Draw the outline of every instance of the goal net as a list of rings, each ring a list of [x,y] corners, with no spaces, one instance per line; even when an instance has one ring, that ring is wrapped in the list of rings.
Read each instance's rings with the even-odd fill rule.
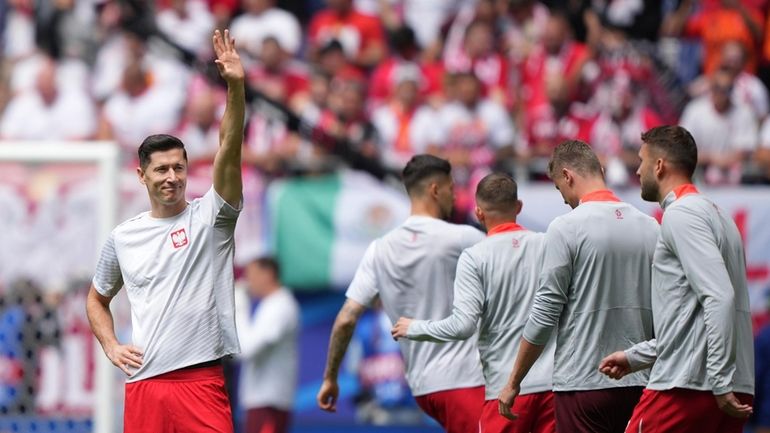
[[[100,247],[116,223],[120,193],[119,150],[113,142],[0,142],[0,305],[0,431],[90,432],[101,433],[120,431],[119,403],[122,398],[121,378],[112,367],[91,334],[85,314],[85,299]],[[118,334],[127,332],[129,320],[126,300],[119,296],[113,304]]]

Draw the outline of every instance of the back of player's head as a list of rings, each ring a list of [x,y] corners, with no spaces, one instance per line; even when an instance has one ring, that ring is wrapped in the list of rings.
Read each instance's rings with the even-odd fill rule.
[[[584,177],[603,177],[603,170],[597,156],[588,144],[579,140],[568,140],[559,144],[554,150],[548,166],[549,176],[553,179],[564,167],[572,170]]]
[[[515,213],[517,209],[518,196],[517,191],[517,185],[514,179],[510,175],[503,173],[493,173],[484,177],[479,183],[476,190],[476,204],[486,212],[496,212],[506,214],[511,212]]]
[[[151,155],[156,152],[169,150],[178,148],[183,150],[185,160],[187,160],[187,155],[183,142],[176,137],[165,134],[157,134],[146,137],[139,147],[138,152],[139,161],[142,169],[146,169],[151,160]]]
[[[650,152],[654,155],[659,156],[678,169],[688,177],[692,177],[697,165],[698,156],[696,143],[690,132],[681,126],[673,125],[666,125],[653,128],[641,134],[642,141],[649,147]]]
[[[418,196],[422,194],[429,181],[437,177],[449,177],[451,173],[451,164],[446,160],[432,155],[424,154],[420,154],[412,157],[405,167],[402,173],[402,179],[409,196]]]
[[[263,256],[253,260],[253,263],[259,268],[265,270],[270,271],[275,279],[278,280],[280,275],[280,266],[278,261],[274,257],[270,256]]]

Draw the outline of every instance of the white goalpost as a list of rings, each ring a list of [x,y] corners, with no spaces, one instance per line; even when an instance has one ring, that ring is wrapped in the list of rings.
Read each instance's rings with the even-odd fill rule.
[[[97,202],[93,208],[96,212],[96,227],[89,228],[96,237],[96,245],[102,245],[114,226],[117,218],[119,190],[119,149],[115,143],[102,141],[92,142],[24,142],[6,141],[0,143],[0,164],[12,165],[16,164],[29,166],[50,165],[86,164],[92,166],[97,175],[88,186],[94,189]],[[114,396],[117,390],[113,367],[102,351],[100,345],[95,343],[95,366],[93,392],[93,433],[112,433],[116,425],[116,406]],[[23,184],[31,180],[23,178],[23,174],[6,172],[0,174],[0,181],[12,182]],[[30,251],[16,251],[10,250],[10,254],[26,255]],[[57,251],[58,256],[66,256],[69,251]],[[39,248],[45,248],[47,244],[43,242]],[[85,304],[81,313],[85,316]]]

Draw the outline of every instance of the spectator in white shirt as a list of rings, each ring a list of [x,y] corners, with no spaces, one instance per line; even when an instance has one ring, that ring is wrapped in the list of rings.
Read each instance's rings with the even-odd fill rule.
[[[710,95],[702,96],[692,101],[686,106],[679,124],[689,130],[699,145],[698,163],[705,168],[705,181],[710,184],[736,184],[740,181],[743,163],[747,156],[757,148],[758,127],[756,118],[749,107],[731,100],[731,96],[735,82],[728,72],[718,70],[712,77]]]
[[[288,433],[297,380],[298,358],[299,307],[293,296],[279,281],[280,266],[274,258],[263,257],[253,261],[246,266],[245,272],[250,299],[258,304],[254,311],[240,312],[237,323],[238,335],[240,341],[242,366],[239,388],[239,400],[246,410],[245,433],[259,433],[267,431],[274,433]]]
[[[96,112],[92,101],[80,86],[60,87],[57,83],[57,64],[48,58],[39,68],[34,89],[16,95],[7,106],[0,122],[0,137],[7,139],[32,140],[73,140],[93,138],[96,131]]]
[[[731,96],[734,103],[747,105],[753,112],[757,119],[761,122],[770,112],[770,103],[767,89],[760,79],[755,75],[746,71],[747,55],[745,46],[736,40],[725,44],[722,49],[719,69],[729,74],[734,80],[733,90]],[[695,97],[707,94],[710,89],[710,79],[705,76],[696,80],[690,87],[690,94]]]
[[[271,37],[278,41],[280,46],[292,55],[296,54],[301,46],[302,38],[302,30],[296,17],[287,11],[275,7],[275,0],[242,0],[244,13],[233,20],[231,28],[232,34],[239,48],[252,59],[258,59],[264,38]]]
[[[169,7],[159,12],[156,19],[159,29],[173,41],[182,47],[196,54],[202,54],[210,52],[209,39],[215,23],[206,3],[200,0],[172,0]]]

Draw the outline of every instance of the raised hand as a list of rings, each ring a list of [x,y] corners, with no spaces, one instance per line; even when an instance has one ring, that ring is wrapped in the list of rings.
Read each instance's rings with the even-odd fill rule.
[[[218,30],[215,31],[213,37],[213,44],[216,57],[215,62],[218,68],[219,72],[223,79],[229,83],[243,81],[245,76],[244,70],[237,52],[235,48],[235,40],[230,37],[229,30],[225,28],[224,35]]]

